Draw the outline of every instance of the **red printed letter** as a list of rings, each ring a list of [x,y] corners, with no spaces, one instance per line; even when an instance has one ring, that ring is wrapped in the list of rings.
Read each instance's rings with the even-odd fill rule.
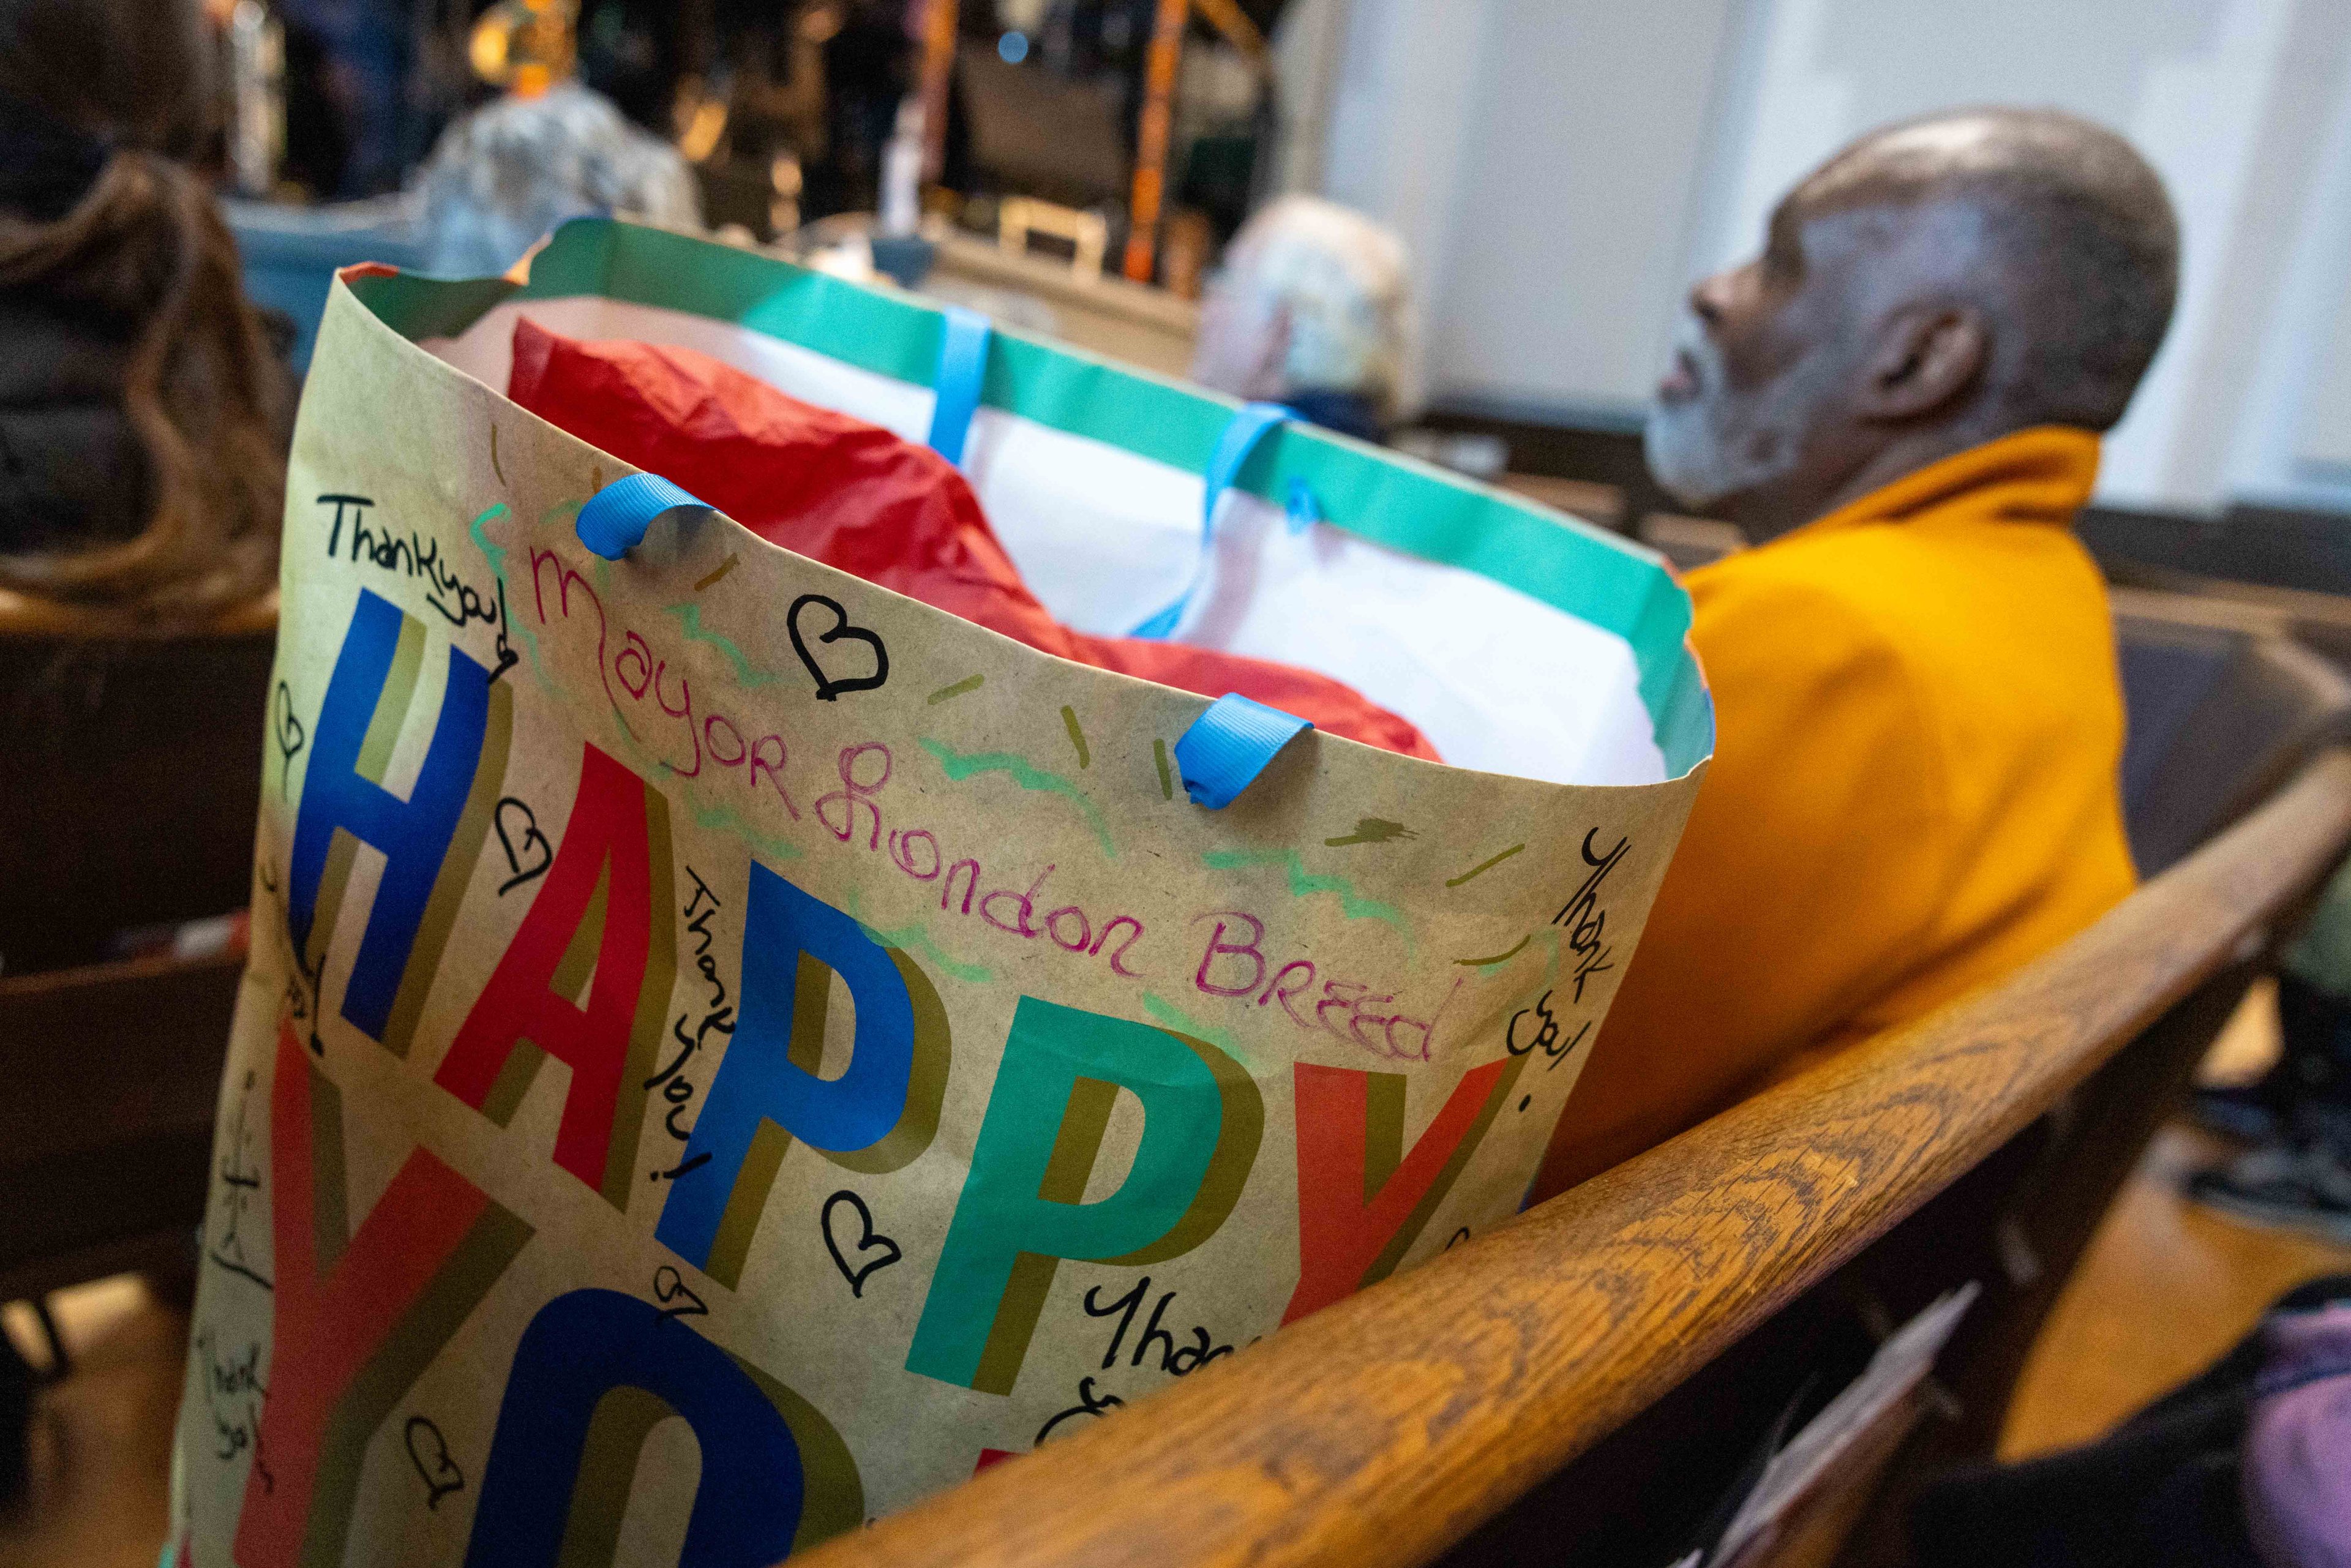
[[[671,860],[663,800],[626,768],[591,745],[585,747],[578,791],[559,848],[530,908],[436,1072],[436,1082],[503,1125],[510,1118],[544,1056],[569,1064],[570,1082],[554,1151],[554,1162],[625,1208],[649,1075],[671,987],[675,953],[669,928]],[[583,983],[590,986],[585,1010],[575,1003]]]
[[[1281,1321],[1291,1322],[1392,1273],[1474,1152],[1523,1067],[1524,1058],[1514,1057],[1469,1070],[1407,1155],[1403,1148],[1405,1076],[1299,1063],[1294,1070],[1298,1155],[1301,1279]]]
[[[346,1192],[339,1095],[281,1019],[271,1103],[271,1191],[275,1312],[266,1396],[235,1536],[235,1556],[245,1568],[341,1561],[364,1449],[375,1431],[528,1239],[530,1228],[421,1146],[413,1150],[354,1236],[343,1224]]]

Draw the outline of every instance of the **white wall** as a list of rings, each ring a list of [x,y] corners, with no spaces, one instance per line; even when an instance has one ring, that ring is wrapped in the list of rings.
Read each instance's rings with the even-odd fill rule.
[[[1426,320],[1439,320],[1459,297],[1450,275],[1453,238],[1464,216],[1463,173],[1474,156],[1468,140],[1468,105],[1479,90],[1484,42],[1499,0],[1351,0],[1346,11],[1339,75],[1330,107],[1322,188],[1331,198],[1379,215],[1402,234],[1413,257],[1416,289]],[[1405,367],[1404,398],[1408,407],[1428,388],[1426,358]]]
[[[2256,369],[2245,391],[2243,413],[2235,420],[2228,467],[2232,493],[2276,502],[2351,508],[2351,90],[2338,86],[2331,102],[2314,94],[2314,106],[2326,119],[2312,152],[2314,164],[2294,242],[2277,248],[2285,270],[2268,328],[2257,340]]]
[[[1475,394],[1505,406],[1544,401],[1604,406],[1642,397],[1655,378],[1686,279],[1657,258],[1681,256],[1699,178],[1717,72],[1734,9],[1730,0],[1648,0],[1646,4],[1583,5],[1551,0],[1494,0],[1477,86],[1468,104],[1458,215],[1468,220],[1451,239],[1445,308],[1431,316],[1431,382],[1441,392]]]
[[[2326,361],[2297,434],[2303,437],[2293,455],[2311,474],[2295,474],[2291,476],[2316,478],[2322,471],[2330,480],[2351,470],[2351,311],[2339,312],[2330,338],[2324,341]]]
[[[1622,415],[1646,393],[1684,281],[1678,274],[1705,156],[1718,67],[1740,0],[1311,0],[1296,7],[1317,20],[1345,5],[1344,44],[1337,57],[1321,189],[1394,224],[1412,248],[1426,327],[1425,385],[1432,398],[1551,414]]]
[[[1343,9],[1322,167],[1322,189],[1396,223],[1419,257],[1428,331],[1427,387],[1440,401],[1543,418],[1637,417],[1689,280],[1752,249],[1770,207],[1788,186],[1853,135],[1892,119],[1980,101],[2057,105],[2119,129],[2145,152],[2169,184],[2185,230],[2182,294],[2172,334],[2127,418],[2109,441],[2101,495],[2116,503],[2213,508],[2233,495],[2351,503],[2351,5],[2343,0],[1301,0],[1301,8]]]

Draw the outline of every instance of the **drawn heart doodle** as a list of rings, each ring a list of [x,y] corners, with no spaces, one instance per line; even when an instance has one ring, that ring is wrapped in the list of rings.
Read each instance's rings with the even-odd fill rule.
[[[832,1194],[824,1204],[820,1218],[824,1239],[837,1267],[851,1285],[852,1295],[862,1299],[862,1284],[872,1272],[900,1261],[904,1254],[894,1239],[876,1234],[868,1205],[854,1191],[844,1189]],[[853,1270],[833,1229],[836,1207],[845,1204],[854,1208],[860,1219],[860,1231],[852,1249],[862,1259],[867,1251],[879,1248],[884,1254]]]
[[[444,1437],[431,1419],[421,1415],[410,1416],[404,1430],[404,1443],[413,1466],[428,1489],[427,1510],[435,1511],[441,1497],[465,1488],[465,1479],[451,1457]]]
[[[494,825],[513,875],[497,888],[498,896],[545,873],[552,861],[551,846],[536,824],[535,814],[528,804],[516,797],[506,797],[498,800],[494,815]],[[507,821],[509,809],[519,814],[524,826],[518,852],[517,841],[510,831]],[[521,856],[536,845],[538,856],[537,862],[527,866]]]
[[[281,754],[281,799],[285,798],[290,777],[290,762],[302,749],[307,741],[305,728],[293,710],[293,700],[287,682],[281,680],[277,684],[272,704],[276,743]]]
[[[664,1320],[691,1315],[707,1315],[708,1307],[700,1296],[685,1284],[681,1272],[674,1266],[664,1264],[655,1272],[653,1287],[656,1299],[667,1305],[660,1316]]]
[[[788,611],[787,627],[794,651],[816,682],[818,700],[835,701],[841,693],[878,688],[885,684],[889,672],[889,654],[881,638],[872,631],[850,624],[842,606],[830,598],[816,594],[802,594],[792,602]],[[842,639],[864,643],[872,649],[876,665],[872,675],[837,680],[830,676],[810,652],[800,627],[801,612],[813,604],[831,612],[836,624],[817,637],[819,643],[829,645]]]

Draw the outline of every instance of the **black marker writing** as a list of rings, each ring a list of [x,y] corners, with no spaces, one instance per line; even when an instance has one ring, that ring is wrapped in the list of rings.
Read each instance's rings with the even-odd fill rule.
[[[194,1349],[202,1366],[207,1410],[214,1424],[218,1444],[215,1457],[225,1462],[254,1444],[257,1436],[259,1402],[266,1399],[267,1391],[258,1374],[259,1343],[249,1341],[240,1349],[223,1355],[211,1328],[206,1327],[195,1335]]]
[[[1513,1014],[1506,1029],[1506,1049],[1511,1056],[1524,1056],[1539,1048],[1550,1061],[1547,1071],[1553,1070],[1588,1034],[1593,1025],[1589,1019],[1573,1035],[1562,1040],[1560,1026],[1549,1008],[1552,991],[1546,989],[1531,1009],[1523,1009]],[[1541,1021],[1526,1029],[1521,1040],[1521,1021],[1531,1013]]]
[[[711,921],[721,906],[715,894],[689,864],[684,869],[695,890],[684,909],[687,929],[698,937],[694,957],[697,971],[710,989],[709,1001],[691,1036],[686,1032],[687,1013],[681,1013],[673,1023],[673,1034],[680,1048],[674,1061],[643,1083],[646,1090],[659,1089],[669,1107],[664,1124],[672,1137],[683,1144],[690,1140],[691,1129],[679,1125],[678,1118],[693,1102],[696,1085],[681,1075],[688,1061],[701,1050],[711,1031],[731,1036],[735,1028],[734,1009],[729,1002],[729,990],[717,973]],[[652,1173],[651,1180],[674,1179],[707,1162],[711,1156],[706,1151],[669,1170]]]
[[[890,666],[887,650],[881,637],[870,630],[852,624],[841,604],[825,596],[812,593],[800,595],[789,605],[785,617],[787,632],[794,651],[815,682],[819,701],[836,702],[841,694],[881,687],[887,682]],[[809,645],[800,624],[803,612],[816,606],[831,612],[833,624],[816,637],[818,643],[829,645],[846,641],[863,643],[870,652],[873,666],[871,674],[849,678],[834,678],[818,660]]]
[[[363,519],[366,508],[375,504],[372,498],[349,494],[326,493],[316,497],[318,503],[323,505],[331,504],[335,509],[327,555],[331,559],[337,555],[346,517],[346,507],[350,507],[353,519]]]
[[[494,683],[519,661],[519,655],[513,651],[508,635],[509,618],[507,608],[503,577],[496,579],[496,594],[498,604],[496,648],[498,662],[487,679]]]
[[[1089,1375],[1081,1378],[1078,1391],[1080,1403],[1055,1415],[1040,1428],[1035,1440],[1036,1446],[1041,1446],[1053,1429],[1064,1421],[1072,1417],[1086,1416],[1098,1416],[1113,1408],[1122,1407],[1124,1401],[1113,1395],[1095,1396],[1093,1377]]]
[[[261,1184],[260,1168],[251,1162],[251,1137],[246,1125],[246,1108],[257,1077],[249,1070],[244,1076],[231,1121],[220,1141],[225,1146],[218,1176],[225,1190],[220,1207],[222,1221],[220,1235],[205,1249],[205,1258],[214,1264],[266,1290],[274,1290],[274,1283],[250,1263],[242,1244],[241,1228]]]
[[[377,504],[371,498],[350,495],[323,494],[317,500],[335,507],[327,556],[365,564],[426,583],[424,601],[455,630],[475,622],[504,625],[502,583],[488,595],[463,580],[452,564],[442,557],[439,540],[411,530],[405,538],[368,523],[367,508]],[[501,672],[511,664],[501,631]],[[348,514],[348,551],[342,551]]]
[[[1577,955],[1574,1000],[1581,1002],[1586,982],[1593,975],[1614,968],[1609,961],[1613,949],[1603,943],[1606,913],[1597,905],[1601,885],[1627,852],[1630,839],[1623,838],[1603,857],[1593,852],[1596,829],[1588,831],[1581,850],[1585,865],[1593,868],[1551,923],[1568,927],[1570,949]]]
[[[1156,1344],[1160,1370],[1181,1377],[1221,1355],[1232,1354],[1234,1346],[1216,1344],[1206,1328],[1195,1324],[1191,1331],[1197,1343],[1179,1345],[1174,1334],[1160,1324],[1176,1292],[1171,1290],[1162,1294],[1153,1310],[1141,1336],[1134,1342],[1130,1366],[1144,1366],[1146,1355]],[[1144,1275],[1126,1294],[1105,1304],[1098,1304],[1099,1287],[1089,1288],[1081,1304],[1087,1315],[1097,1317],[1120,1316],[1101,1366],[1105,1371],[1113,1366],[1127,1333],[1149,1292],[1151,1279]]]
[[[324,1051],[318,1026],[318,1004],[321,990],[325,956],[323,948],[315,963],[307,960],[292,932],[287,896],[272,866],[265,861],[260,881],[277,914],[273,926],[284,946],[288,975],[282,996],[292,1021],[308,1026],[308,1043],[314,1055],[323,1057]]]

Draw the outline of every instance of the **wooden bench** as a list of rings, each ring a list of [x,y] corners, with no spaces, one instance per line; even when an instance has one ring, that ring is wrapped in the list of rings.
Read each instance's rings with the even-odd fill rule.
[[[2144,876],[2165,870],[2265,797],[2321,744],[2345,737],[2351,723],[2351,676],[2304,644],[2308,620],[2207,597],[2123,589],[2113,591],[2123,682],[2131,715],[2123,768],[2123,798],[2134,856]]]
[[[1611,531],[1621,531],[1625,524],[1625,496],[1621,487],[1594,482],[1505,471],[1493,481],[1499,487]]]
[[[265,751],[274,628],[165,640],[0,635],[0,1068],[17,1089],[1,1102],[0,1301],[27,1297],[188,1249],[203,1212],[221,1067],[244,961],[239,952],[107,959],[109,940],[120,932],[233,913],[246,904]],[[275,788],[285,759],[271,749],[266,770]]]
[[[1921,1428],[1866,1519],[1867,1491],[1852,1499],[1826,1550],[1859,1518],[1843,1562],[1898,1561],[1905,1480],[1938,1458],[1988,1451],[2024,1346],[2145,1135],[2284,926],[2351,842],[2351,750],[2326,749],[2250,816],[2149,883],[2082,936],[1996,988],[1827,1061],[1407,1274],[1367,1290],[1074,1435],[817,1552],[813,1566],[1338,1564],[1388,1568],[1433,1563],[1664,1563],[1750,1449],[1758,1429],[1833,1352],[1840,1305],[1874,1302],[1894,1321],[1971,1277],[1991,1287],[1940,1364],[1959,1416]]]

